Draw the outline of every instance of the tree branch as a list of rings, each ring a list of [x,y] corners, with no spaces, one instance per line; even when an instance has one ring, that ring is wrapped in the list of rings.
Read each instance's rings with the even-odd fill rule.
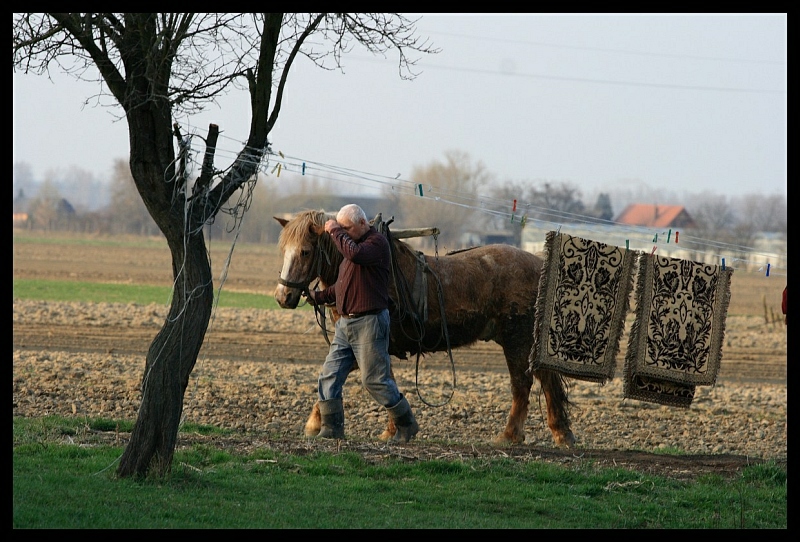
[[[215,124],[210,124],[208,134],[206,141],[206,149],[201,170],[201,174],[195,183],[192,198],[196,197],[200,194],[205,192],[210,185],[215,173],[214,164],[214,160],[217,142],[219,134],[219,127]]]
[[[270,132],[277,120],[281,107],[283,93],[290,68],[298,53],[308,37],[318,28],[320,23],[324,20],[326,14],[320,14],[309,24],[297,40],[289,55],[282,71],[276,94],[276,98],[274,107],[268,122],[267,131]]]

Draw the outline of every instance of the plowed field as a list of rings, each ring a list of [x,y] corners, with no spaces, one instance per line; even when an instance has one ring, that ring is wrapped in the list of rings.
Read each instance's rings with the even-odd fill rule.
[[[722,364],[716,386],[699,388],[690,409],[680,409],[623,399],[620,377],[627,339],[624,335],[617,363],[618,377],[604,386],[576,380],[571,386],[572,423],[578,442],[574,450],[556,449],[544,422],[537,386],[533,389],[525,444],[497,449],[490,442],[503,428],[510,404],[506,370],[499,347],[490,342],[454,351],[456,386],[452,401],[440,407],[452,387],[453,374],[447,358],[431,356],[417,369],[413,360],[394,362],[398,383],[411,402],[421,426],[419,437],[406,446],[390,446],[376,440],[387,418],[352,376],[345,389],[348,440],[335,444],[304,439],[301,431],[315,398],[316,376],[327,349],[311,312],[296,310],[217,309],[186,393],[186,420],[236,429],[236,434],[217,443],[237,448],[278,447],[291,451],[335,447],[356,450],[375,458],[396,454],[411,458],[503,455],[526,459],[622,466],[681,477],[716,471],[730,476],[746,464],[771,459],[785,463],[787,454],[786,409],[786,326],[765,321],[779,310],[784,280],[747,273],[734,273]],[[13,415],[34,417],[47,414],[136,418],[145,352],[164,320],[166,306],[15,301],[13,323]],[[14,243],[13,278],[44,278],[169,285],[172,279],[169,251],[165,246],[45,244],[22,241]],[[274,246],[236,246],[223,288],[272,295],[281,262]],[[220,277],[230,246],[211,249],[215,277]],[[181,445],[205,438],[187,434]],[[99,437],[125,440],[124,433]]]

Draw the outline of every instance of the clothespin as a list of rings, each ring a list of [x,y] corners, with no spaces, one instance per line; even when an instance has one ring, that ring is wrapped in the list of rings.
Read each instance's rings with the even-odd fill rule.
[[[423,196],[423,186],[420,182],[420,184],[418,184],[419,194],[422,198]]]
[[[725,258],[722,258],[721,261],[722,266],[722,270],[725,270],[726,268],[725,262]]]
[[[767,263],[766,273],[766,277],[769,277],[771,263]]]
[[[281,172],[282,165],[280,162],[277,167],[277,175],[275,176],[279,177]]]
[[[514,222],[515,214],[513,213],[511,214],[511,218],[510,222],[512,223]]]
[[[514,198],[513,203],[512,212],[516,212],[517,202],[516,198],[515,200]],[[512,220],[513,222],[513,219]]]
[[[302,164],[302,175],[305,175],[306,164],[304,161]]]
[[[651,250],[651,255],[654,255],[657,249],[657,245],[654,245],[652,251]]]
[[[672,231],[670,228],[669,230],[667,239],[667,243],[671,242],[670,241]]]
[[[283,155],[282,151],[279,150],[278,152],[281,157],[281,158],[285,158],[284,153]]]
[[[273,174],[275,173],[278,168],[280,164],[276,164],[273,168],[271,172]]]
[[[679,240],[678,242],[679,236],[679,231],[676,231],[675,234],[676,234],[675,237],[675,243],[678,244]]]
[[[625,241],[626,251],[630,250],[629,249],[629,239],[626,239]]]
[[[658,234],[656,233],[653,239],[653,242],[656,243],[658,242]]]
[[[520,225],[522,229],[523,227],[524,229],[527,219],[527,214],[525,214],[521,219]]]

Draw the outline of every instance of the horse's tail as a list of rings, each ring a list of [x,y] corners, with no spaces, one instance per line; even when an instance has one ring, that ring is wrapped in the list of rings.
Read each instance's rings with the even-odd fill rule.
[[[533,372],[536,378],[538,378],[543,390],[549,389],[553,391],[552,399],[558,405],[562,405],[567,415],[569,408],[573,407],[574,403],[569,398],[569,392],[571,391],[572,381],[567,379],[563,374],[555,370],[543,369],[538,369]]]

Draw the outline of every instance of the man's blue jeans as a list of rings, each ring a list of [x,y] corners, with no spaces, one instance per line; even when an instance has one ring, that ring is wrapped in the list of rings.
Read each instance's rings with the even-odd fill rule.
[[[390,319],[388,310],[384,310],[377,314],[353,318],[340,318],[336,323],[334,336],[318,380],[318,392],[320,400],[341,398],[345,380],[357,360],[363,385],[376,401],[384,407],[392,407],[400,401],[402,396],[390,372],[390,357],[388,353]]]

